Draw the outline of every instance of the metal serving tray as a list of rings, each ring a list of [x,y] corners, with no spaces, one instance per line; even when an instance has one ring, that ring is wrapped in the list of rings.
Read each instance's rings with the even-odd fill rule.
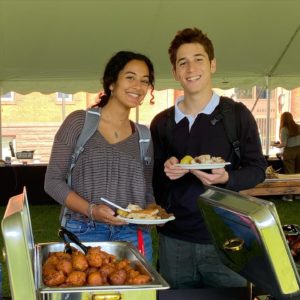
[[[163,278],[149,265],[141,254],[130,243],[122,242],[105,242],[91,243],[83,243],[87,246],[100,246],[102,250],[114,255],[119,259],[126,259],[130,260],[136,269],[143,274],[147,274],[152,279],[149,283],[142,285],[110,285],[98,287],[93,286],[73,287],[55,288],[45,286],[42,280],[42,265],[50,252],[64,251],[64,243],[51,243],[37,244],[36,268],[37,272],[37,288],[40,293],[54,293],[58,292],[62,293],[83,292],[88,291],[93,292],[99,290],[130,290],[159,289],[165,289],[169,287]],[[71,243],[71,246],[76,247],[76,245]]]
[[[34,300],[38,299],[51,300],[59,300],[66,299],[70,300],[127,299],[134,300],[143,299],[156,299],[156,290],[170,288],[167,283],[153,267],[148,264],[144,258],[130,243],[122,242],[103,242],[85,243],[86,246],[99,246],[105,251],[114,255],[119,259],[128,258],[141,273],[148,274],[152,279],[148,284],[142,285],[129,285],[91,286],[63,288],[51,288],[44,285],[42,279],[42,267],[43,263],[48,256],[49,252],[64,251],[64,243],[42,243],[35,245],[33,236],[29,209],[25,187],[23,193],[11,198],[8,203],[5,214],[2,221],[2,230],[5,247],[5,253],[7,265],[12,299],[17,300],[22,300],[27,299]],[[76,247],[76,245],[71,243],[71,246]]]
[[[300,299],[300,281],[297,268],[286,241],[276,209],[275,205],[271,202],[214,187],[206,187],[206,191],[198,198],[198,204],[207,226],[211,234],[214,244],[223,263],[277,300],[286,299]]]

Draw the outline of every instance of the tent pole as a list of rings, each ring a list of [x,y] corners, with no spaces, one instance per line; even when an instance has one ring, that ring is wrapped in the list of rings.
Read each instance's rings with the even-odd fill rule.
[[[1,86],[0,89],[0,159],[2,159],[2,139],[3,141],[2,136],[2,100],[3,90]]]
[[[271,77],[269,76],[267,76],[266,79],[266,83],[267,101],[267,114],[266,131],[266,155],[269,155],[270,136],[270,109],[271,105],[270,104],[271,100],[271,96],[270,89],[269,89]]]

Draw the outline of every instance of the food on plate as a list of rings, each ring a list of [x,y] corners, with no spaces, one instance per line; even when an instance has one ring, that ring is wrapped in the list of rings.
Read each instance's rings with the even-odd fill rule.
[[[270,179],[279,178],[278,172],[275,171],[272,166],[268,166],[265,172],[266,176],[266,178]]]
[[[127,259],[118,260],[115,256],[104,251],[99,247],[90,247],[86,255],[74,248],[72,255],[66,256],[62,254],[65,252],[50,252],[42,267],[42,271],[43,281],[46,286],[53,287],[69,287],[90,286],[113,285],[120,285],[129,284],[133,285],[144,284],[151,281],[151,277],[146,274],[141,273],[133,264],[134,263]]]
[[[204,154],[204,155],[197,156],[190,162],[192,163],[209,164],[219,163],[223,163],[226,161],[221,157],[215,157],[208,154]]]
[[[201,155],[193,157],[189,155],[184,156],[180,161],[180,164],[210,164],[219,163],[223,163],[226,161],[221,157],[215,157],[208,154],[205,154]]]
[[[128,219],[151,219],[149,220],[158,219],[167,219],[174,215],[172,214],[167,213],[165,209],[164,209],[160,206],[154,203],[149,205],[148,205],[146,209],[143,209],[137,205],[131,204],[130,204],[126,207],[132,211],[129,212],[118,209],[117,214],[122,217],[124,217]]]
[[[193,157],[189,155],[184,156],[180,161],[180,164],[190,164],[193,159]]]

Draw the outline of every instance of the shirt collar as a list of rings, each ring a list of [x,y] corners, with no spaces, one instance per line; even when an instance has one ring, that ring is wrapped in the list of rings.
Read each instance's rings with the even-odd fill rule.
[[[200,113],[203,113],[208,115],[212,113],[218,105],[221,97],[214,92],[209,102],[204,109],[197,114],[197,116],[193,117],[194,116],[184,114],[180,109],[179,110],[178,104],[184,100],[184,96],[180,96],[179,99],[178,97],[175,103],[175,122],[178,123],[184,118],[186,117],[189,121],[190,125],[190,128],[192,124],[196,118]]]

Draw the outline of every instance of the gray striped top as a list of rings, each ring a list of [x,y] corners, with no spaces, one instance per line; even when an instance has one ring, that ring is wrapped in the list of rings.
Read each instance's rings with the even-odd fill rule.
[[[300,146],[300,135],[295,136],[291,137],[289,137],[288,129],[285,127],[284,126],[281,130],[281,143],[287,147],[293,147]]]
[[[144,208],[148,204],[154,201],[152,186],[153,156],[153,152],[152,141],[148,151],[148,156],[152,157],[151,164],[143,167],[140,156],[138,131],[137,130],[125,140],[115,144],[109,144],[104,138],[99,131],[96,131],[86,144],[84,150],[80,155],[74,168],[72,174],[72,190],[89,202],[97,203],[102,203],[100,197],[106,198],[125,208],[130,203],[139,205]],[[68,194],[71,190],[66,181],[71,158],[77,139],[83,127],[86,112],[83,110],[78,110],[71,113],[62,124],[55,136],[50,159],[45,178],[45,191],[54,199],[58,202],[63,205]],[[80,214],[70,211],[72,218],[78,219],[87,218]]]

